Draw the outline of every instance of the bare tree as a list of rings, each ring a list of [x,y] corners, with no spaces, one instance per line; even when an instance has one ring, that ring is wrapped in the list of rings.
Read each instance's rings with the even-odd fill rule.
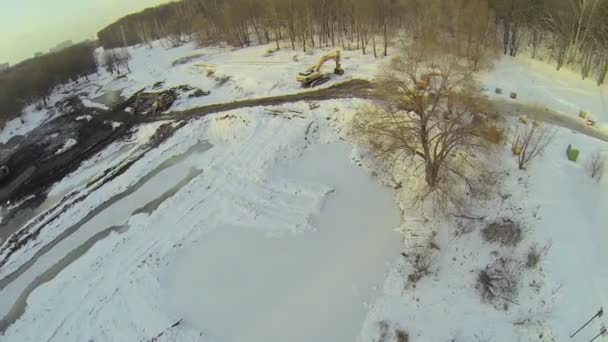
[[[455,57],[437,57],[428,50],[408,48],[392,61],[381,77],[378,91],[389,104],[384,108],[369,108],[359,113],[355,119],[355,132],[364,138],[371,148],[384,158],[396,158],[406,162],[414,172],[421,170],[421,176],[425,179],[426,187],[419,199],[423,199],[432,194],[444,204],[458,202],[457,195],[452,186],[458,184],[465,184],[469,191],[474,188],[474,182],[467,174],[467,167],[473,167],[468,152],[479,147],[478,140],[471,124],[472,114],[475,109],[475,102],[464,86],[470,75],[457,65]],[[436,76],[433,80],[429,75]]]
[[[118,49],[120,50],[116,52],[116,64],[119,68],[121,66],[126,67],[128,73],[130,73],[131,72],[129,64],[129,60],[131,59],[131,56],[127,48]]]
[[[101,60],[102,58],[101,64],[102,64],[108,73],[114,74],[114,72],[119,72],[119,70],[116,64],[117,57],[115,51],[113,50],[105,50],[102,55]]]
[[[520,170],[526,169],[528,163],[540,156],[550,143],[553,137],[553,132],[547,129],[536,122],[526,124],[522,131],[518,125],[515,131],[515,138],[513,142],[512,149],[518,158],[518,166]]]
[[[599,150],[592,155],[592,156],[589,162],[588,169],[590,175],[592,179],[594,179],[598,182],[600,181],[603,175],[604,171],[605,163],[605,159]]]

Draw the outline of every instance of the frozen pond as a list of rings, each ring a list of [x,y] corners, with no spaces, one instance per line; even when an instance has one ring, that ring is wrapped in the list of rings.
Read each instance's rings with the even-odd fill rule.
[[[371,303],[381,288],[390,265],[398,258],[401,244],[400,235],[394,230],[400,224],[400,212],[394,201],[394,193],[380,184],[351,162],[349,158],[350,148],[345,144],[317,145],[306,152],[302,157],[276,170],[274,177],[284,177],[297,182],[323,184],[336,190],[328,196],[320,216],[310,219],[317,230],[298,234],[268,237],[258,230],[235,227],[218,227],[212,230],[181,256],[166,280],[170,288],[168,302],[189,323],[221,341],[271,342],[276,341],[305,342],[315,341],[352,342],[357,340],[367,311],[366,304]]]
[[[0,281],[0,332],[17,319],[26,309],[26,300],[30,293],[39,285],[50,280],[59,272],[83,254],[100,239],[106,237],[110,232],[129,228],[125,225],[131,216],[137,213],[153,211],[166,199],[174,194],[196,176],[200,175],[201,171],[197,169],[198,155],[203,153],[212,146],[206,142],[201,142],[185,153],[168,159],[126,191],[111,198],[102,205],[92,211],[79,223],[66,229],[57,239],[46,246],[29,262],[15,272]]]

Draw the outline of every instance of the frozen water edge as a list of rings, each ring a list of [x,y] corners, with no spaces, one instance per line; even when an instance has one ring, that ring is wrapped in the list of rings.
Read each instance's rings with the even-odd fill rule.
[[[72,228],[66,231],[66,237],[50,244],[48,250],[38,257],[22,272],[16,272],[15,276],[10,276],[0,281],[0,331],[4,330],[25,311],[25,301],[28,295],[32,291],[40,284],[52,279],[48,272],[55,274],[78,258],[79,254],[85,253],[88,248],[80,250],[82,246],[91,246],[95,241],[105,237],[111,231],[125,224],[131,215],[143,210],[150,204],[158,206],[157,199],[164,198],[165,193],[174,191],[174,187],[183,185],[183,179],[190,179],[201,172],[192,171],[194,166],[189,157],[202,153],[211,147],[208,143],[204,142],[194,146],[184,154],[169,159],[147,175],[137,184],[130,189],[105,203]],[[73,252],[79,250],[81,251],[73,255]]]
[[[394,193],[379,184],[349,160],[349,146],[335,142],[329,145],[316,145],[291,164],[280,166],[274,171],[276,177],[284,177],[293,181],[326,185],[331,187],[320,215],[311,219],[315,230],[302,233],[265,236],[259,231],[233,226],[225,226],[214,229],[203,236],[200,241],[174,260],[165,277],[169,289],[166,300],[179,317],[185,317],[188,323],[222,341],[320,341],[356,341],[367,311],[367,303],[373,302],[393,261],[398,258],[401,241],[395,229],[400,223],[400,213],[394,201]]]

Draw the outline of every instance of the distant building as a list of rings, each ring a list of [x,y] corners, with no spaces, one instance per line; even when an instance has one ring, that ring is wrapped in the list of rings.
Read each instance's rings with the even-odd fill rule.
[[[7,70],[10,66],[10,64],[8,63],[4,63],[0,64],[0,71],[2,71]]]
[[[73,42],[70,40],[66,40],[68,41],[65,41],[56,45],[55,47],[50,49],[50,52],[57,52],[69,47],[73,45]]]
[[[37,57],[39,57],[43,55],[43,52],[36,52],[34,56]]]

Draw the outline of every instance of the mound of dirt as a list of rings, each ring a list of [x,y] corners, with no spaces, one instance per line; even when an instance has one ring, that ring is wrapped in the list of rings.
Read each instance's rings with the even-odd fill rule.
[[[127,108],[131,108],[133,113],[137,115],[151,115],[161,113],[169,109],[177,99],[178,95],[176,89],[171,89],[159,92],[145,92],[141,90],[113,109],[116,110],[124,110]]]

